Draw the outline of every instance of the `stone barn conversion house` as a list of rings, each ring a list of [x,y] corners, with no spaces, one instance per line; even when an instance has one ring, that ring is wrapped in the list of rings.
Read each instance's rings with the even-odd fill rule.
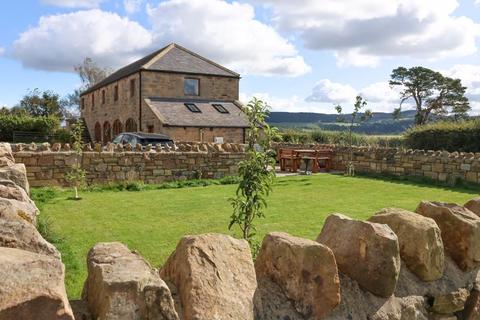
[[[240,107],[239,96],[239,85],[240,75],[177,44],[171,44],[155,52],[118,70],[105,79],[81,94],[81,113],[93,141],[106,143],[122,132],[133,132],[137,131],[166,134],[176,141],[222,142],[243,143],[247,126],[247,120]]]

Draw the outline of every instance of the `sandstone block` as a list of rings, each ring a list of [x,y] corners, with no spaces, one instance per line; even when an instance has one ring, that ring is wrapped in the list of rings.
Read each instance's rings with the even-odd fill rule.
[[[8,143],[0,143],[0,158],[5,158],[12,162],[15,162],[12,152],[11,145]]]
[[[6,248],[0,248],[0,319],[5,320],[34,320],[38,319],[61,320],[74,320],[73,315],[66,294],[64,283],[64,267],[59,259],[18,249]]]
[[[21,187],[28,193],[29,193],[29,184],[27,178],[25,165],[23,164],[14,164],[14,165],[6,167],[1,167],[0,170],[0,179],[5,180],[10,180],[14,182],[16,184]]]
[[[38,209],[33,202],[25,202],[12,199],[0,198],[0,216],[2,212],[7,212],[8,214],[12,214],[34,225],[36,225],[37,220],[37,216],[39,212]]]
[[[182,311],[181,318],[185,320],[200,319],[220,319],[225,320],[232,319],[253,319],[253,298],[256,287],[256,276],[249,245],[245,240],[239,240],[222,234],[202,234],[204,235],[186,236],[181,239],[176,248],[161,270],[160,275],[168,284],[173,286],[178,293],[178,298]]]
[[[278,285],[286,297],[291,300],[296,311],[307,318],[320,319],[331,312],[340,303],[340,285],[336,262],[332,251],[327,247],[314,241],[291,236],[285,233],[274,232],[265,236],[258,256],[255,263],[256,276],[258,280],[265,278],[272,281]]]
[[[96,244],[89,252],[87,257],[88,275],[82,296],[84,300],[88,302],[89,309],[95,319],[108,320],[134,319],[171,320],[177,320],[178,316],[175,310],[171,294],[167,286],[145,260],[137,254],[131,251],[124,245],[117,242]]]
[[[9,180],[0,180],[0,198],[3,198],[15,200],[26,202],[31,202],[31,201],[28,195],[24,189],[16,185],[16,184]]]
[[[441,234],[445,250],[459,266],[463,270],[467,270],[480,265],[480,217],[476,216],[473,212],[463,207],[450,203],[422,201],[417,207],[416,212],[424,216],[434,219],[441,230]]]
[[[439,279],[442,277],[445,263],[444,258],[444,251],[440,228],[437,225],[434,220],[408,211],[396,208],[385,208],[373,216],[367,221],[388,225],[397,236],[399,244],[400,255],[407,267],[421,279],[425,281],[431,281]]]
[[[480,216],[480,197],[475,197],[477,198],[472,199],[466,203],[465,203],[464,207],[468,209],[474,213],[478,216]]]
[[[348,217],[341,214],[332,214],[326,220],[322,230],[316,241],[324,244],[332,250],[335,256],[339,270],[358,282],[360,286],[376,295],[383,297],[388,297],[394,293],[400,269],[400,258],[398,241],[397,237],[387,225],[353,220]]]
[[[2,215],[0,218],[0,247],[16,248],[32,252],[51,256],[60,259],[60,254],[57,249],[43,238],[37,230],[34,225],[24,220],[11,215]]]
[[[466,288],[462,288],[458,290],[444,295],[434,297],[433,304],[430,311],[441,314],[451,314],[463,310],[466,302],[469,296],[469,292]]]

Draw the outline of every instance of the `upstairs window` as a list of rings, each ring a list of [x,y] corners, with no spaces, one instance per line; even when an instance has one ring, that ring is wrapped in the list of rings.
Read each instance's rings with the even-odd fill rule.
[[[85,107],[85,98],[82,97],[81,100],[81,109],[83,110]]]
[[[114,101],[117,101],[118,99],[118,85],[115,85],[114,88]]]
[[[105,90],[102,90],[102,104],[105,104],[106,101],[105,96]]]
[[[135,79],[131,79],[130,82],[130,97],[133,97],[135,95],[135,91],[136,83]]]
[[[189,96],[198,96],[199,94],[199,79],[187,78],[185,79],[184,80],[184,95]]]
[[[195,104],[191,103],[185,103],[185,105],[189,110],[190,111],[194,113],[201,113],[201,111]]]
[[[92,99],[91,103],[92,107],[92,110],[95,106],[95,102],[94,93],[92,93],[91,99]]]
[[[212,104],[212,105],[219,113],[228,114],[229,112],[223,105],[219,104]]]

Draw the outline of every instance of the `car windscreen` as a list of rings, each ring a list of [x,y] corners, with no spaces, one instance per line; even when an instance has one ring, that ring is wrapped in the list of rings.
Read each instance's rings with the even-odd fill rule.
[[[154,145],[159,143],[164,144],[168,143],[172,143],[172,140],[168,139],[156,138],[143,138],[145,139],[141,139],[141,144],[146,145],[150,144]]]

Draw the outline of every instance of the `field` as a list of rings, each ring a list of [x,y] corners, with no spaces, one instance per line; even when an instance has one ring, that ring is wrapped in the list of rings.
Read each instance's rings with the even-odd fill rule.
[[[137,250],[155,267],[161,266],[183,235],[216,232],[235,234],[235,230],[231,232],[227,229],[231,209],[228,199],[234,195],[236,185],[213,185],[204,187],[137,191],[90,191],[82,193],[83,199],[79,201],[68,200],[72,191],[33,190],[33,196],[41,210],[41,229],[47,225],[50,232],[46,237],[57,245],[62,253],[67,270],[67,290],[70,298],[76,298],[80,296],[86,274],[86,256],[89,249],[97,242],[112,241],[120,241]],[[462,203],[475,196],[475,192],[467,189],[454,189],[409,182],[383,180],[361,177],[350,178],[339,175],[322,174],[308,177],[302,176],[278,178],[270,198],[266,218],[258,221],[258,232],[257,237],[260,241],[265,233],[272,231],[284,231],[298,236],[314,239],[320,232],[325,219],[330,213],[339,212],[358,219],[365,219],[383,207],[398,207],[410,210],[414,210],[419,201],[426,199]],[[47,191],[52,194],[46,199],[42,196]]]

